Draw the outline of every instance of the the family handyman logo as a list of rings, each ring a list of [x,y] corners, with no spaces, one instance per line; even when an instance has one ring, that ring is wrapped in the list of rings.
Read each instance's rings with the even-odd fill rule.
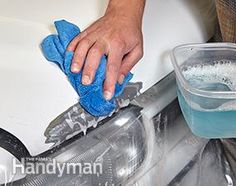
[[[75,175],[81,174],[79,175],[88,174],[86,175],[93,174],[98,175],[102,174],[102,164],[99,162],[71,162],[64,162],[66,163],[59,162],[55,159],[35,161],[36,162],[25,160],[27,159],[21,159],[21,163],[19,163],[14,157],[13,159],[13,164],[12,162],[13,168],[12,166],[13,174],[19,173],[24,174],[30,175],[35,174],[52,174],[56,175],[60,177],[66,174],[77,174]]]

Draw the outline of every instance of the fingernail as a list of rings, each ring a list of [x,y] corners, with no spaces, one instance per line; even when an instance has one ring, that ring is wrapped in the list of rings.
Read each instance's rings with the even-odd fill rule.
[[[124,78],[125,77],[122,73],[122,76],[121,74],[118,80],[118,83],[121,84],[123,84]]]
[[[104,96],[106,100],[110,100],[112,97],[112,93],[108,91],[104,91]]]
[[[88,75],[84,75],[82,78],[82,83],[85,85],[89,85],[91,82],[90,77]]]
[[[73,63],[71,67],[71,71],[75,73],[78,73],[79,71],[79,67],[77,63]]]

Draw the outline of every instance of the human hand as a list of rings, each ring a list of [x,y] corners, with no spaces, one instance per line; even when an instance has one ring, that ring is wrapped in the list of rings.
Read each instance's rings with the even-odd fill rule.
[[[115,84],[118,83],[122,84],[124,78],[138,61],[143,57],[143,42],[141,28],[143,9],[137,5],[137,1],[130,0],[131,4],[124,4],[124,2],[119,0],[112,0],[110,3],[104,16],[99,19],[73,39],[66,50],[75,52],[72,60],[71,71],[78,74],[83,67],[82,82],[84,85],[88,85],[92,83],[101,58],[104,54],[107,55],[107,63],[106,78],[104,84],[104,96],[106,100],[110,100],[113,96],[115,88]],[[132,3],[136,3],[132,7]],[[139,0],[143,2],[145,0]]]

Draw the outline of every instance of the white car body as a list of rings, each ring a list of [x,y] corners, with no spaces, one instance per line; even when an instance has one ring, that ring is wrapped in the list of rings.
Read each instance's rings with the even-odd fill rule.
[[[0,86],[0,127],[17,137],[25,146],[33,157],[49,149],[51,144],[45,144],[45,139],[44,132],[50,122],[60,114],[78,101],[78,96],[67,80],[64,74],[54,65],[45,59],[40,49],[40,42],[48,35],[55,32],[53,25],[53,21],[61,19],[65,19],[76,24],[83,30],[94,21],[103,15],[108,1],[104,0],[96,1],[98,0],[43,0],[39,1],[33,0],[0,0]],[[214,31],[215,16],[213,2],[204,0],[199,1],[189,0],[178,0],[174,1],[166,0],[147,0],[144,18],[143,30],[144,36],[144,57],[135,67],[132,71],[134,75],[133,81],[143,81],[143,92],[162,79],[173,70],[169,57],[169,53],[174,46],[186,43],[198,43],[205,42],[213,35]],[[0,158],[0,165],[3,164],[4,158]],[[5,153],[8,158],[9,154]]]

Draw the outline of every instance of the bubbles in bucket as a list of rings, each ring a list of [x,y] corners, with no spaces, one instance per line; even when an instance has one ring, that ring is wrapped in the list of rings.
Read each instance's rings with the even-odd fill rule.
[[[216,92],[218,91],[222,92],[227,91],[236,91],[236,63],[234,63],[229,60],[220,60],[203,64],[199,64],[191,66],[187,66],[183,65],[181,68],[183,74],[185,78],[189,83],[193,87],[201,90],[208,91],[212,91]],[[235,100],[231,100],[227,99],[224,103],[221,99],[218,103],[217,100],[205,99],[204,101],[200,102],[193,98],[189,98],[187,101],[190,105],[196,109],[201,110],[219,110],[217,111],[224,110],[229,110],[236,109],[236,104]]]

